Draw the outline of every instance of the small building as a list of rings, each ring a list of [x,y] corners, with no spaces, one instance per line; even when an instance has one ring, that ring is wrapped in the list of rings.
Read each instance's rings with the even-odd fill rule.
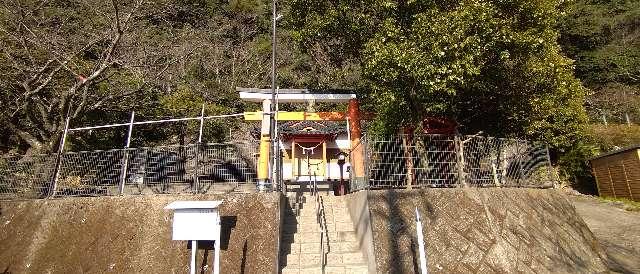
[[[602,154],[590,160],[591,167],[596,181],[599,196],[605,197],[624,198],[637,201],[640,201],[640,144],[616,150]]]
[[[351,147],[350,141],[348,137],[346,122],[332,121],[288,121],[279,125],[279,132],[281,136],[280,143],[283,154],[282,175],[284,181],[301,182],[311,182],[314,178],[319,181],[338,181],[342,178],[349,178],[349,170],[350,163],[345,163],[341,172],[338,160],[340,153],[348,154]]]
[[[271,187],[269,162],[270,154],[274,153],[271,148],[272,138],[276,137],[278,147],[282,163],[281,178],[285,184],[291,185],[315,182],[332,186],[338,181],[342,186],[351,179],[356,182],[364,182],[364,150],[360,142],[362,133],[360,124],[362,117],[359,108],[359,103],[355,93],[345,90],[278,89],[275,103],[311,104],[318,103],[347,104],[347,111],[318,112],[311,110],[301,112],[279,111],[274,112],[274,125],[270,121],[270,113],[272,106],[272,95],[270,89],[236,88],[241,99],[248,102],[261,103],[263,111],[245,112],[243,117],[247,121],[259,121],[261,125],[255,135],[260,141],[257,169],[257,181],[259,189]],[[270,129],[274,127],[273,137]]]

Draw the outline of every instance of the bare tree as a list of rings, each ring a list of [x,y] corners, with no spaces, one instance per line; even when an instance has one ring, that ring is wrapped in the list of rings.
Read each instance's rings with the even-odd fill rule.
[[[57,145],[67,117],[74,118],[106,103],[133,94],[136,90],[118,93],[99,91],[96,87],[101,83],[107,81],[126,67],[125,59],[120,48],[131,30],[136,13],[144,1],[138,0],[132,3],[122,4],[115,0],[105,4],[78,2],[78,7],[74,9],[64,9],[59,7],[60,3],[52,3],[43,1],[7,1],[3,3],[0,12],[3,22],[0,26],[0,43],[4,44],[0,61],[2,100],[3,108],[0,112],[0,120],[3,125],[27,143],[33,152],[44,152],[53,150]]]

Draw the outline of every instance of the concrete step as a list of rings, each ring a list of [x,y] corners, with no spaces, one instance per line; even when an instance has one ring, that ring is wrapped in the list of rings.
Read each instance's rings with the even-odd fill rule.
[[[321,232],[320,224],[315,222],[298,223],[292,222],[288,223],[284,223],[282,228],[285,233],[308,232]],[[323,223],[327,232],[347,232],[354,231],[354,228],[351,222],[336,222],[328,221]]]
[[[293,203],[315,203],[316,197],[312,195],[308,194],[292,193],[287,193],[286,199],[287,197],[288,202]],[[341,205],[346,205],[346,199],[342,196],[324,195],[321,193],[319,193],[320,199],[324,204],[334,205],[332,204]]]
[[[320,247],[320,242],[307,242],[305,243],[298,243],[284,244],[281,248],[281,255],[284,256],[291,254],[296,254],[319,253]],[[336,254],[349,253],[360,252],[360,250],[357,242],[354,241],[350,242],[344,242],[330,241],[329,243],[325,242],[325,250],[331,253]]]
[[[332,209],[330,208],[325,208],[325,216],[350,216],[348,212],[341,211]],[[316,209],[314,208],[311,208],[307,209],[301,209],[297,215],[298,216],[309,217],[316,216]]]
[[[323,269],[325,274],[364,274],[368,273],[368,268],[364,265],[360,266],[327,266]],[[306,267],[302,268],[296,267],[286,267],[282,270],[282,274],[319,274],[323,273],[322,268],[318,266],[312,266],[310,267]]]
[[[314,214],[301,214],[297,216],[284,216],[283,220],[293,222],[295,217],[295,221],[299,223],[317,222],[318,215]],[[346,215],[336,215],[332,213],[328,212],[327,212],[323,215],[321,215],[322,219],[327,222],[352,222],[351,219],[349,215],[345,216]]]
[[[300,209],[315,209],[317,204],[314,197],[309,197],[305,200],[307,201],[303,201],[289,200],[288,202],[289,206],[293,209],[299,208]],[[325,209],[339,209],[344,210],[348,213],[346,202],[326,200],[323,200],[322,203]]]
[[[300,188],[296,187],[297,188],[289,188],[288,187],[286,196],[288,197],[303,196],[313,197],[311,188],[304,187]],[[334,196],[333,189],[329,187],[323,186],[318,186],[318,195],[324,197],[332,197]]]
[[[360,252],[342,253],[333,253],[329,252],[326,256],[326,266],[358,266],[365,265],[364,258]],[[321,262],[321,255],[319,254],[319,250],[315,253],[305,253],[289,254],[284,257],[286,259],[281,263],[287,267],[292,267],[296,266],[300,267],[319,266]]]
[[[318,217],[314,215],[315,216],[305,216],[285,216],[283,219],[283,226],[303,225],[314,224],[318,224]],[[351,219],[345,216],[334,216],[326,215],[323,217],[321,217],[321,222],[328,225],[334,225],[332,224],[347,226],[352,226],[352,222]]]
[[[287,226],[283,227],[283,234],[300,233],[321,232],[321,227],[316,224],[312,225]],[[348,224],[339,223],[335,225],[327,225],[326,230],[327,233],[344,232],[354,232],[352,225]]]
[[[282,241],[286,241],[289,243],[297,243],[316,242],[320,242],[320,232],[299,232],[295,233],[284,233],[282,236]],[[356,232],[352,231],[347,231],[343,232],[328,232],[326,236],[327,236],[330,242],[357,242]]]

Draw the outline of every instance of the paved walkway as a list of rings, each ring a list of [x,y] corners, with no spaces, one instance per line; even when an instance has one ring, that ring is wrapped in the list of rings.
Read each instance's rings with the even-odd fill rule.
[[[610,259],[608,261],[611,271],[619,273],[640,273],[640,212],[629,212],[594,197],[566,195],[599,241]]]

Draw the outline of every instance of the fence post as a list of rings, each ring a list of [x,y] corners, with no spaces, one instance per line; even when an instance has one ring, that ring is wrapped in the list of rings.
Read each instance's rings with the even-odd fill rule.
[[[125,149],[124,161],[122,170],[121,175],[121,180],[119,188],[119,193],[121,196],[124,192],[124,188],[125,186],[128,169],[129,154],[129,150],[131,139],[133,127],[134,123],[135,113],[136,112],[132,111],[129,125],[128,132]]]
[[[519,139],[517,142],[518,145],[515,147],[517,147],[518,171],[518,178],[517,183],[518,187],[522,187],[522,184],[524,180],[523,167],[522,162],[522,158],[526,150],[524,151],[521,150],[522,143]]]
[[[625,118],[627,125],[627,126],[631,126],[630,118],[628,114],[628,113],[625,112]]]
[[[547,145],[545,145],[546,149],[546,154],[548,163],[547,172],[548,179],[551,184],[552,182],[552,185],[555,189],[555,183],[552,177],[552,164],[550,154],[549,146]]]
[[[202,142],[203,128],[204,122],[205,104],[203,103],[201,111],[200,122],[199,128],[199,132],[198,143],[200,143]]]
[[[205,104],[203,103],[201,111],[199,130],[199,133],[198,142],[195,147],[195,161],[194,168],[195,170],[194,175],[195,177],[193,181],[194,183],[194,191],[196,195],[199,191],[199,159],[200,149],[202,149],[202,139],[204,122]]]
[[[412,147],[414,146],[411,134],[404,130],[401,130],[400,132],[402,140],[403,152],[403,156],[405,161],[407,189],[412,189],[414,182],[414,171],[413,154]]]
[[[497,171],[496,164],[494,163],[491,164],[492,168],[492,174],[494,185],[497,187],[501,187],[501,185],[498,179],[497,175]]]
[[[456,161],[458,180],[458,187],[466,187],[468,186],[465,180],[464,165],[465,167],[464,158],[464,143],[461,139],[457,134],[454,138],[456,154]]]
[[[59,178],[60,168],[62,160],[62,155],[66,141],[66,137],[68,133],[70,119],[67,117],[61,140],[56,159],[56,164],[55,164],[53,181],[50,190],[47,197],[51,197],[55,195],[55,192],[57,188],[57,183]]]

